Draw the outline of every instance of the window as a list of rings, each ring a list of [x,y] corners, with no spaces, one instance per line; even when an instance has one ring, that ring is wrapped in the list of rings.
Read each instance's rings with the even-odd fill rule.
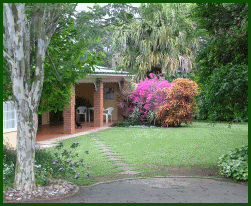
[[[16,113],[13,101],[6,101],[8,102],[3,102],[3,133],[14,131],[17,131],[17,124]]]
[[[103,89],[103,95],[104,99],[114,99],[114,88],[112,88],[107,85],[105,85]]]

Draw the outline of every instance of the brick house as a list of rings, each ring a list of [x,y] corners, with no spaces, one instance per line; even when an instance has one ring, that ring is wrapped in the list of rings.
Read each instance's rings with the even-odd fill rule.
[[[72,89],[74,95],[71,94],[70,107],[65,107],[62,112],[63,126],[65,134],[71,134],[75,133],[75,120],[76,114],[75,114],[77,106],[85,106],[93,108],[92,112],[89,112],[94,123],[94,127],[102,127],[104,118],[103,112],[103,108],[113,107],[114,109],[112,112],[114,121],[121,120],[123,119],[121,109],[117,107],[117,93],[121,88],[126,80],[129,76],[127,72],[116,71],[105,67],[95,66],[95,69],[94,73],[88,75],[81,79],[77,80],[77,84],[74,85]],[[49,124],[50,120],[50,115],[49,111],[42,113],[42,125]],[[84,105],[87,101],[88,105]],[[82,99],[82,104],[80,103]],[[90,117],[87,118],[90,119]]]
[[[55,117],[55,113],[51,111],[47,111],[42,113],[39,117],[39,122],[40,126],[49,126],[55,122],[59,122],[64,125],[59,129],[63,130],[63,134],[73,134],[77,132],[75,123],[75,119],[76,115],[75,113],[78,106],[83,106],[92,107],[88,121],[91,120],[93,127],[103,127],[104,121],[103,108],[113,107],[112,116],[113,121],[123,120],[122,114],[122,110],[117,107],[117,92],[120,90],[127,78],[131,78],[130,77],[127,72],[122,72],[113,70],[105,67],[95,66],[95,70],[94,73],[88,75],[81,79],[77,80],[77,84],[72,87],[73,95],[71,94],[70,107],[65,107],[63,111],[59,111]],[[5,141],[9,142],[15,149],[16,145],[16,118],[15,111],[13,103],[4,103],[4,132],[3,136]],[[89,105],[85,105],[86,102]]]

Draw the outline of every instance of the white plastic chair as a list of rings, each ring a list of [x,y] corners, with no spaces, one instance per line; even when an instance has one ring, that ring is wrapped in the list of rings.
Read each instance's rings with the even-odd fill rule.
[[[85,121],[87,121],[87,108],[84,106],[79,106],[76,110],[77,117],[76,115],[77,122],[78,120],[79,122],[80,115],[83,114],[85,115]]]
[[[115,109],[112,107],[108,107],[108,108],[103,110],[103,111],[107,111],[107,113],[103,113],[103,115],[106,115],[106,123],[108,123],[108,117],[110,114],[111,118],[111,122],[112,120],[112,111]]]

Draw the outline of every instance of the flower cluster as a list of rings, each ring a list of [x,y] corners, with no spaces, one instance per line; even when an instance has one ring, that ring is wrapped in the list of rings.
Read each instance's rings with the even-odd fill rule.
[[[62,142],[58,142],[60,143],[55,146],[58,148],[62,148],[63,147],[63,143]]]
[[[72,142],[71,148],[75,148],[79,146],[79,142],[74,142],[73,144]]]
[[[12,161],[10,165],[6,164],[3,162],[3,180],[5,180],[6,176],[10,175],[14,175],[13,174],[15,170],[15,166]]]
[[[145,80],[144,81],[140,80],[139,84],[137,86],[136,90],[131,93],[130,97],[134,106],[134,107],[129,108],[129,109],[131,113],[131,118],[139,118],[141,122],[142,121],[149,121],[151,118],[155,113],[155,109],[161,102],[165,100],[165,94],[163,90],[163,88],[168,88],[173,84],[169,82],[161,77],[161,74],[157,76],[151,73],[149,74],[150,78],[145,78]]]
[[[77,168],[81,167],[79,166],[85,167],[84,159],[82,158],[77,161],[75,160],[77,156],[78,157],[79,157],[78,153],[71,150],[67,150],[65,147],[61,152],[58,151],[54,152],[54,154],[56,158],[52,163],[52,168],[54,173],[64,176],[67,173],[65,172],[69,173],[73,174],[73,175],[75,179],[79,178],[80,174],[80,172],[77,172]],[[73,142],[70,148],[75,149],[79,146],[79,142]],[[61,141],[60,143],[56,145],[56,149],[60,149],[63,148],[63,144]],[[90,172],[89,173],[88,171],[87,176],[90,177]],[[89,169],[90,167],[91,166],[86,167]],[[88,154],[88,152],[85,153]]]

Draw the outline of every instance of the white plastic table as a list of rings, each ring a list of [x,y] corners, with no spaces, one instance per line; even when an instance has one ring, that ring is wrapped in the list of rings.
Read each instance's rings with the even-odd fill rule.
[[[86,109],[88,110],[89,121],[90,123],[90,110],[93,110],[94,112],[94,107],[90,107]],[[104,107],[103,110],[104,111],[105,111]]]
[[[90,110],[93,110],[94,112],[94,107],[89,107],[88,110],[89,121],[90,123]]]

